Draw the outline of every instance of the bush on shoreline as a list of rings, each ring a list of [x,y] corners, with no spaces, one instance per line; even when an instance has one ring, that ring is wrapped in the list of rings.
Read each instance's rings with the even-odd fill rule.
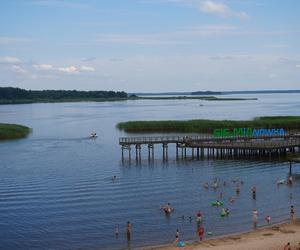
[[[0,123],[0,140],[17,139],[26,137],[29,134],[31,130],[29,127],[24,126],[16,124],[6,124]]]

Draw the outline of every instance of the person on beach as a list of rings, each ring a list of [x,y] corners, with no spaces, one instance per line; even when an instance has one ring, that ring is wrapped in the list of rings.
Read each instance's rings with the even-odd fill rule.
[[[240,186],[238,184],[236,187],[236,194],[239,195],[240,191]]]
[[[269,215],[268,216],[267,215],[265,219],[268,225],[269,223],[270,225],[271,217]]]
[[[206,183],[203,184],[205,185],[203,185],[205,189],[208,189],[209,187],[209,185],[207,181]]]
[[[293,204],[290,208],[290,213],[291,221],[294,221],[295,217],[295,212]]]
[[[255,209],[254,208],[252,213],[253,215],[253,224],[255,230],[257,226],[258,216],[258,211]]]
[[[130,221],[129,222],[128,220],[126,230],[127,238],[128,242],[131,238],[131,233],[132,227]]]
[[[180,234],[179,235],[179,231],[177,228],[175,236],[175,243],[178,243],[179,242],[179,238]]]
[[[252,197],[255,201],[256,199],[256,186],[253,186],[251,190],[252,192]]]
[[[289,242],[284,246],[284,250],[291,250],[290,242]]]
[[[204,233],[204,229],[202,225],[201,224],[198,228],[198,231],[199,241],[202,241]]]

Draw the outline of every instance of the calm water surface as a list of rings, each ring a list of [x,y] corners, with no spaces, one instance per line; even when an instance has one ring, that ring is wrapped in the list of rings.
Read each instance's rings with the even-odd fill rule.
[[[4,105],[0,105],[0,122],[19,123],[33,127],[33,133],[26,139],[0,143],[0,249],[120,249],[173,242],[177,227],[180,231],[183,239],[197,239],[195,217],[197,210],[203,211],[205,217],[204,226],[206,232],[210,231],[217,235],[252,229],[252,209],[257,208],[259,212],[259,226],[265,225],[264,216],[271,215],[273,223],[288,219],[289,215],[289,207],[292,203],[300,214],[300,178],[295,174],[296,180],[293,187],[277,186],[275,180],[287,177],[289,164],[279,161],[199,160],[177,161],[173,158],[175,154],[170,147],[169,162],[163,164],[160,146],[155,149],[156,161],[148,164],[146,147],[143,148],[142,161],[139,165],[133,160],[122,164],[118,137],[127,135],[114,127],[119,121],[136,120],[169,119],[246,119],[266,115],[300,115],[300,94],[278,94],[276,95],[255,95],[259,101],[246,101],[208,102],[196,100],[138,101],[94,103],[77,103]],[[210,206],[210,202],[216,200],[221,191],[225,205],[231,209],[230,217],[221,219],[220,209]],[[202,184],[207,181],[211,182],[215,177],[227,181],[228,185],[217,191],[203,189]],[[228,203],[228,198],[235,195],[235,185],[231,179],[242,179],[241,193],[233,204]],[[159,206],[170,201],[176,211],[169,217],[165,217]],[[133,227],[132,240],[128,243],[124,234],[127,220],[131,221]],[[252,200],[250,189],[254,184],[257,188],[257,201]],[[86,139],[92,131],[97,131],[99,137],[95,140]],[[120,229],[120,235],[116,239],[114,232],[117,224]],[[193,217],[192,222],[179,218],[183,215]],[[294,171],[300,173],[300,166],[296,164]],[[118,176],[116,181],[110,180],[114,175]],[[289,198],[289,193],[293,193],[293,199]]]

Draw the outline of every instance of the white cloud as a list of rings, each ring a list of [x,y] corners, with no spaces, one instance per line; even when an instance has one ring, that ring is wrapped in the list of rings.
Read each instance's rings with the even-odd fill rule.
[[[236,12],[232,10],[226,5],[222,3],[209,0],[207,0],[200,3],[200,11],[206,13],[215,14],[222,17],[236,17],[241,19],[245,19],[249,17],[248,16],[245,12]]]
[[[0,44],[4,45],[8,44],[12,44],[19,43],[30,42],[34,40],[32,39],[27,38],[11,37],[0,37]]]
[[[18,65],[13,65],[11,68],[11,70],[17,73],[22,74],[26,74],[27,72],[24,68]]]
[[[267,76],[271,79],[276,78],[278,78],[278,75],[273,73],[272,73]]]
[[[0,57],[0,63],[15,64],[17,64],[22,62],[21,59],[20,59],[16,57],[7,56],[5,57]]]
[[[33,68],[37,70],[52,70],[53,68],[53,66],[49,64],[36,64],[32,65]]]
[[[69,66],[67,67],[59,67],[58,70],[59,72],[71,74],[77,73],[79,72],[77,68],[74,66]]]
[[[289,48],[290,46],[286,44],[268,44],[270,45],[266,45],[263,47],[270,48],[280,49],[283,48]]]
[[[194,40],[201,37],[211,37],[229,35],[239,35],[239,31],[237,31],[235,26],[223,25],[202,25],[200,26],[196,26],[188,27],[184,29],[176,31],[171,32],[140,34],[120,34],[116,33],[110,34],[102,34],[98,35],[95,41],[99,43],[129,44],[140,45],[162,45],[185,44],[190,44],[196,41]]]
[[[80,71],[85,72],[94,72],[95,70],[95,68],[90,66],[81,66],[80,69]]]

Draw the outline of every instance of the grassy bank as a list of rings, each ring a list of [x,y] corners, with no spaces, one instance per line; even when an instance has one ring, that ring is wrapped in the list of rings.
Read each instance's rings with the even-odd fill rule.
[[[259,128],[283,128],[287,130],[291,130],[300,129],[300,116],[275,116],[271,117],[265,116],[267,117],[261,117],[250,120],[239,121],[231,120],[191,120],[179,121],[175,120],[161,121],[134,121],[124,122],[117,124],[117,128],[126,132],[136,133],[155,132],[174,132],[197,133],[212,133],[213,129],[220,128],[242,128],[246,127]]]
[[[0,123],[0,140],[17,139],[26,137],[30,132],[31,131],[30,128],[29,128],[25,126],[14,124],[4,124]]]

